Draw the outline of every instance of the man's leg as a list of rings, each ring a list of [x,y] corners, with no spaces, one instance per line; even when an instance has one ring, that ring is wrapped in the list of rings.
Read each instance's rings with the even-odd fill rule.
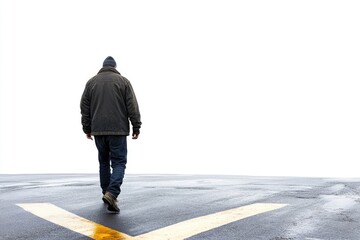
[[[107,191],[111,193],[116,199],[120,193],[120,188],[122,184],[125,172],[126,165],[127,161],[127,141],[126,136],[109,136],[109,140],[110,156],[112,171],[113,169],[110,179],[110,183]]]
[[[107,141],[107,136],[95,136],[95,141],[98,151],[99,169],[100,181],[100,185],[102,189],[104,195],[108,188],[109,187],[111,174],[110,167],[110,154],[109,147]]]

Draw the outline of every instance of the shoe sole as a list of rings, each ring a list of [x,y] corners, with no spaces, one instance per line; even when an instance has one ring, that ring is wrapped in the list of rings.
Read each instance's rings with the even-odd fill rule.
[[[108,207],[107,209],[112,212],[119,213],[120,211],[120,210],[116,205],[115,201],[112,198],[111,200],[109,196],[108,198],[105,194],[102,199],[104,203],[105,203],[109,206]]]

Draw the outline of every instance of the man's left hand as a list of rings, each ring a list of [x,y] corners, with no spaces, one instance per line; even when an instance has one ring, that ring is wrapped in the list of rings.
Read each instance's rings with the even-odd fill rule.
[[[91,140],[93,140],[91,133],[87,133],[89,134],[86,134],[87,138]]]

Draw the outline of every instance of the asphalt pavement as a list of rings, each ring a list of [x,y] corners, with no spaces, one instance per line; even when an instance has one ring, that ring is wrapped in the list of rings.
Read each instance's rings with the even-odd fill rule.
[[[126,175],[119,200],[120,214],[113,214],[108,212],[103,202],[97,174],[50,174],[48,175],[0,175],[0,239],[55,239],[181,239],[201,240],[205,239],[238,240],[360,240],[360,179],[348,179],[276,177],[226,176],[183,175]],[[96,226],[97,234],[89,232],[90,226]],[[106,235],[105,231],[113,231],[113,235]]]

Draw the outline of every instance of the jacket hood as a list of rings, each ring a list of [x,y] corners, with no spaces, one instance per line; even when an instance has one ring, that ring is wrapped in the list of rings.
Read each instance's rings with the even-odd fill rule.
[[[121,75],[120,72],[118,72],[114,67],[108,66],[104,66],[106,67],[101,68],[98,73],[98,74],[104,72],[113,72],[118,74]]]

